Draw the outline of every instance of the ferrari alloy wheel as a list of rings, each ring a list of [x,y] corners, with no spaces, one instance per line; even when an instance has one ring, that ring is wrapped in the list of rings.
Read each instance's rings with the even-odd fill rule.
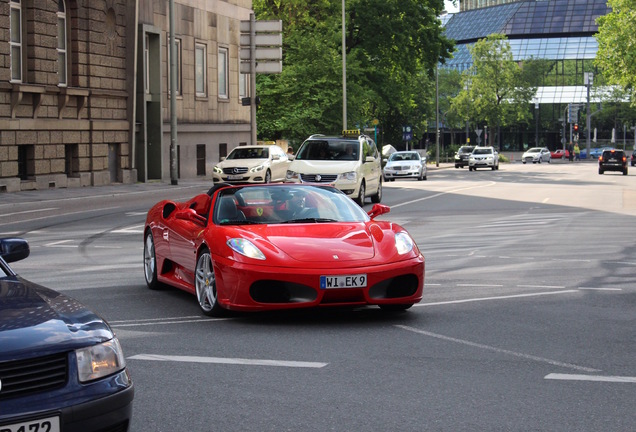
[[[199,305],[204,314],[211,316],[218,316],[222,313],[222,309],[217,301],[216,281],[210,253],[207,249],[202,251],[197,261],[195,272],[195,285],[196,293]]]
[[[161,284],[157,281],[157,266],[155,253],[154,242],[151,231],[147,231],[144,243],[144,267],[145,279],[148,287],[153,290],[161,288]]]

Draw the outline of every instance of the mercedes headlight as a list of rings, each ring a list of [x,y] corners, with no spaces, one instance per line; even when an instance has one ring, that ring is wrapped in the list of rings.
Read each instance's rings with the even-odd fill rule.
[[[124,355],[117,337],[106,342],[96,345],[76,350],[76,357],[79,381],[83,383],[99,379],[118,372],[124,369],[126,365]]]
[[[214,166],[213,169],[214,173],[221,174],[223,174],[223,170],[219,167],[218,166]]]
[[[254,173],[257,172],[261,171],[266,167],[263,165],[259,165],[250,169],[250,172]]]
[[[287,170],[286,175],[286,180],[291,181],[298,181],[300,180],[299,173],[289,170]]]

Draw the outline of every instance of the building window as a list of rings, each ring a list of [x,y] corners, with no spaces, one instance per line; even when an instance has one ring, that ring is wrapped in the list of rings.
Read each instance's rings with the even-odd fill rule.
[[[150,47],[149,49],[150,42],[150,38],[148,33],[145,34],[144,53],[143,57],[144,61],[144,89],[146,94],[150,94],[150,72],[149,68],[150,62]]]
[[[18,145],[18,177],[22,180],[28,180],[34,178],[35,168],[35,158],[34,145]]]
[[[58,0],[57,24],[58,28],[57,46],[58,64],[58,68],[59,86],[66,86],[67,84],[67,28],[66,9],[64,0]]]
[[[196,162],[197,176],[206,176],[206,148],[205,144],[196,144]]]
[[[228,48],[220,47],[218,53],[218,94],[219,98],[227,99],[229,97],[228,80]]]
[[[22,17],[20,0],[10,0],[10,46],[11,68],[11,81],[22,82]]]
[[[65,172],[68,177],[79,177],[79,144],[65,144]]]
[[[221,161],[221,158],[225,158],[227,155],[227,143],[220,143],[219,146],[219,161]]]
[[[239,99],[241,99],[248,96],[248,74],[244,74],[240,72],[240,67],[241,61],[239,56],[239,89]]]
[[[207,74],[207,45],[200,43],[195,43],[195,84],[196,96],[201,97],[205,97],[207,94],[207,88],[206,84]]]
[[[181,52],[181,39],[175,37],[176,65],[176,87],[175,91],[177,95],[182,95],[181,76],[182,59]],[[168,72],[166,76],[168,76],[168,93],[170,96],[171,90],[171,56],[170,39],[170,35],[168,34],[167,56],[168,62],[167,66]]]

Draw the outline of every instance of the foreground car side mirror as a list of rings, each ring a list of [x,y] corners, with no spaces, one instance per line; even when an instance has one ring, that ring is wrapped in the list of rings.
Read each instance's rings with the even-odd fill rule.
[[[175,218],[179,220],[184,220],[192,222],[200,225],[205,226],[207,219],[199,214],[193,209],[189,208],[180,210],[175,214]]]
[[[380,215],[385,214],[390,212],[390,207],[382,204],[375,204],[369,212],[367,213],[371,218],[372,219]]]
[[[27,241],[21,238],[2,238],[0,241],[0,256],[8,263],[18,261],[27,258],[30,254],[30,249]]]

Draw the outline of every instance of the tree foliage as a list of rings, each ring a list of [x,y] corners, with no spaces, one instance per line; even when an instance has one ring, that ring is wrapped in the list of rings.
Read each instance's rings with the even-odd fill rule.
[[[610,84],[618,84],[629,90],[631,94],[632,105],[636,105],[636,34],[634,30],[636,26],[636,0],[608,0],[608,4],[611,8],[612,12],[598,18],[599,31],[595,36],[598,42],[599,47],[596,58],[595,63],[603,72],[604,76]]]
[[[349,128],[363,127],[378,119],[385,138],[394,142],[401,139],[401,125],[407,123],[416,126],[424,123],[431,110],[430,97],[432,73],[438,61],[449,57],[454,45],[443,36],[439,14],[443,9],[443,0],[346,0],[346,34],[347,124]],[[342,128],[342,4],[341,0],[253,0],[253,6],[257,20],[283,20],[283,73],[276,75],[258,75],[256,91],[262,101],[257,116],[259,138],[270,139],[285,138],[298,142],[313,133],[338,133]]]
[[[524,77],[522,67],[513,59],[509,43],[504,35],[494,34],[478,41],[470,49],[473,62],[471,67],[462,75],[462,89],[451,102],[452,111],[462,118],[473,121],[482,122],[493,131],[489,134],[490,145],[494,145],[493,139],[500,126],[506,126],[521,122],[527,122],[532,116],[530,109],[530,101],[536,92],[536,88],[529,84]]]

